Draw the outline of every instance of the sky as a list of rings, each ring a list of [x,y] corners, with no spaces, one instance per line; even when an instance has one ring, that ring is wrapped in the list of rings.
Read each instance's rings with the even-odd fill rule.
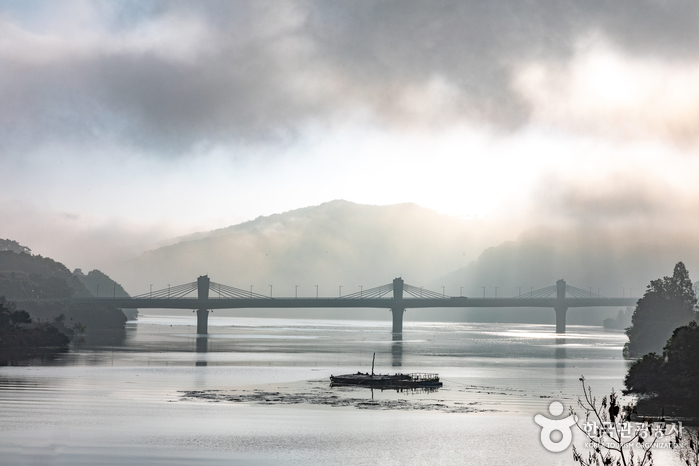
[[[512,238],[533,227],[603,225],[627,234],[681,231],[691,239],[699,229],[699,3],[692,1],[622,0],[614,1],[508,0],[358,1],[20,1],[0,0],[0,162],[3,178],[0,199],[0,237],[14,239],[40,253],[87,271],[135,255],[171,237],[233,225],[256,217],[339,199],[376,205],[412,202],[450,216],[485,219]]]

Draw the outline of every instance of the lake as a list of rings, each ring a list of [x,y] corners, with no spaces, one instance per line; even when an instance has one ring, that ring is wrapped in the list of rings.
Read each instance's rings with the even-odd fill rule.
[[[579,378],[582,374],[599,398],[613,388],[620,391],[628,363],[620,356],[626,335],[597,327],[569,326],[564,337],[555,334],[553,325],[405,322],[402,340],[393,341],[390,322],[243,318],[221,316],[218,311],[209,318],[209,338],[197,337],[195,316],[141,315],[137,321],[127,323],[126,333],[107,343],[80,342],[70,352],[0,367],[0,464],[222,464],[267,465],[278,464],[323,465],[365,464],[556,465],[573,464],[570,450],[551,454],[540,445],[540,427],[532,420],[537,413],[547,415],[550,402],[561,401],[566,409],[582,394]],[[329,387],[329,375],[371,370],[372,354],[376,353],[376,373],[411,372],[437,372],[445,386],[435,392],[403,392]],[[672,464],[670,453],[658,451],[655,464]],[[576,443],[582,442],[580,433],[574,436]]]

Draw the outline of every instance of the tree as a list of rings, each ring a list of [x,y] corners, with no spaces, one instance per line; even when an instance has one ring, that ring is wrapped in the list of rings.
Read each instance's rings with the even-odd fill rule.
[[[626,387],[625,393],[631,393],[654,396],[657,404],[679,407],[685,415],[699,413],[699,399],[696,395],[696,390],[699,385],[699,325],[693,320],[688,325],[676,328],[664,348],[662,357],[651,353],[636,361],[630,366],[624,382]]]
[[[17,242],[13,240],[7,239],[0,239],[0,251],[11,251],[18,254],[24,253],[27,254],[31,254],[31,249],[25,246],[23,246]]]
[[[644,295],[637,303],[632,319],[632,324],[626,331],[629,340],[624,349],[624,354],[629,357],[637,357],[651,352],[660,353],[664,344],[672,334],[673,330],[678,327],[687,324],[697,317],[697,299],[688,273],[683,263],[678,261],[673,272],[673,276],[651,281]]]
[[[634,406],[621,407],[616,394],[613,389],[609,397],[603,397],[599,405],[590,388],[585,386],[585,377],[580,377],[584,395],[582,399],[578,397],[578,404],[585,412],[585,422],[581,424],[580,419],[576,423],[577,427],[587,438],[592,449],[587,456],[583,455],[573,446],[573,460],[583,466],[600,466],[604,465],[625,466],[653,466],[652,449],[659,437],[648,434],[660,432],[656,429],[653,431],[651,424],[645,423],[642,428],[630,429],[630,421]],[[640,444],[640,454],[636,454],[631,446]],[[571,407],[571,416],[576,414]]]
[[[32,320],[29,314],[23,310],[16,310],[15,303],[7,301],[4,296],[0,296],[0,349],[25,348],[56,348],[67,349],[69,338],[54,326],[48,323],[40,323],[25,327],[21,324],[31,324]]]
[[[642,358],[636,361],[630,366],[624,382],[626,387],[625,393],[650,394],[655,394],[662,390],[661,386],[664,381],[663,373],[664,361],[663,357],[654,353],[649,353]]]
[[[21,324],[30,324],[32,320],[29,314],[23,310],[15,310],[15,303],[11,302],[7,302],[4,296],[0,296],[0,328],[11,327],[16,328]]]
[[[619,310],[616,318],[608,318],[603,320],[603,327],[606,329],[625,329],[631,325],[631,319],[633,312],[633,307],[628,307],[625,309],[621,309]]]
[[[684,434],[676,433],[675,440],[673,447],[677,453],[681,461],[688,466],[699,466],[699,436],[697,430],[687,430]]]

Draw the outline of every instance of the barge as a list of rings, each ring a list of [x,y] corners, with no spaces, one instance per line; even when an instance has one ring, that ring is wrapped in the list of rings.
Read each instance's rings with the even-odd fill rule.
[[[372,369],[371,373],[366,373],[358,372],[354,374],[348,374],[336,376],[330,375],[331,386],[360,386],[383,389],[436,389],[442,387],[442,384],[437,373],[411,373],[405,374],[401,373],[389,374],[374,374],[375,352],[372,359]]]
[[[357,372],[358,373],[335,376],[330,376],[331,386],[361,386],[384,389],[402,389],[439,388],[443,385],[439,378],[438,374],[430,373],[411,373],[405,374],[401,373],[389,374],[373,374]]]

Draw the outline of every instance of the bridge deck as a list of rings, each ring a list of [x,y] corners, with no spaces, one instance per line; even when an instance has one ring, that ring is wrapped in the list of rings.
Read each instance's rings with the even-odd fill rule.
[[[580,307],[607,307],[634,306],[639,298],[482,298],[448,297],[440,299],[428,298],[410,298],[398,300],[391,298],[374,298],[354,299],[332,298],[250,298],[213,298],[205,300],[194,298],[69,298],[74,301],[113,304],[120,308],[212,309],[271,308],[423,308],[481,308],[492,307],[503,308],[526,307],[546,308],[561,307],[573,308]]]

